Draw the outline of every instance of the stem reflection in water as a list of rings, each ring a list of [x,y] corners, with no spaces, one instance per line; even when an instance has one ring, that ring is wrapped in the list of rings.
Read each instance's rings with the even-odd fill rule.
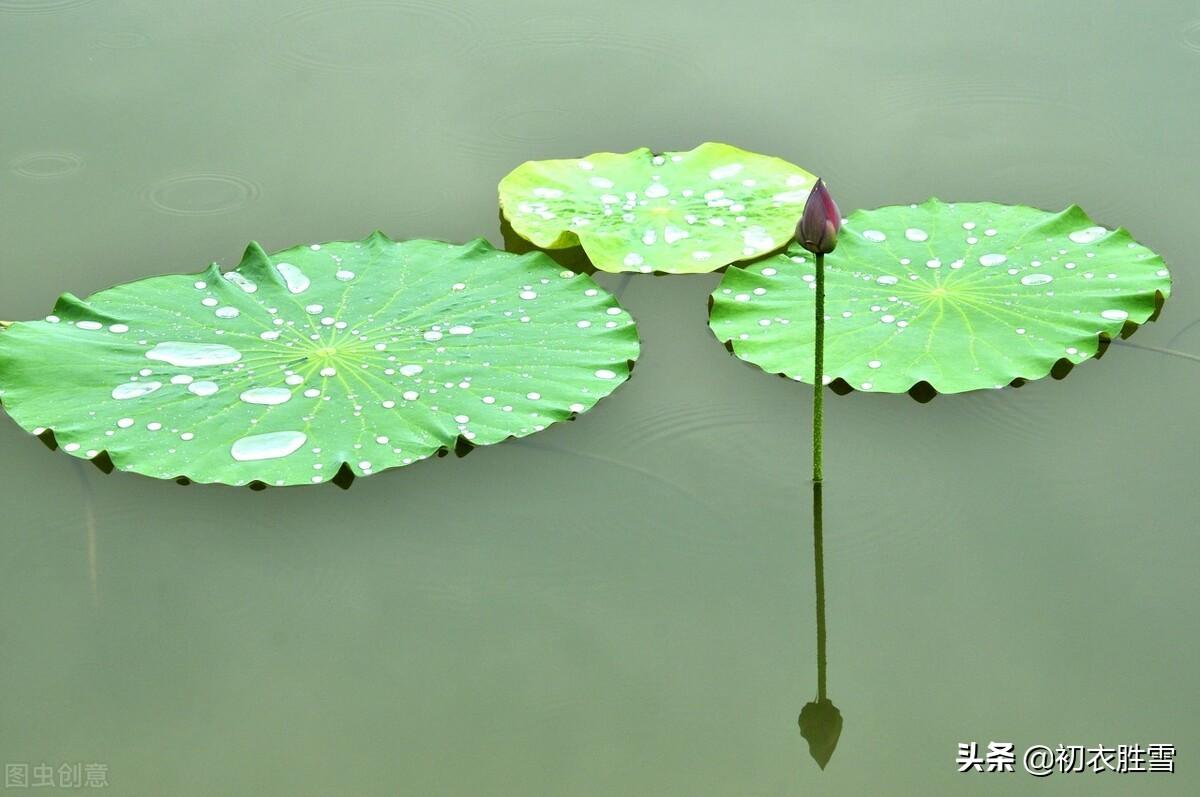
[[[799,716],[799,724],[802,737],[808,742],[810,754],[822,769],[826,767],[836,748],[843,726],[842,712],[827,697],[827,637],[825,617],[825,592],[823,546],[823,486],[821,481],[813,481],[813,522],[814,568],[817,646],[817,699],[805,705]]]

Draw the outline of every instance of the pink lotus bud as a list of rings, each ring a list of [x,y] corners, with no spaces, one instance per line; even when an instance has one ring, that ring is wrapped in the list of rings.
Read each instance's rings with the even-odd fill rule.
[[[826,254],[833,251],[836,246],[838,233],[841,227],[841,215],[837,206],[822,180],[818,179],[811,191],[796,229],[795,239],[807,250],[815,254]]]

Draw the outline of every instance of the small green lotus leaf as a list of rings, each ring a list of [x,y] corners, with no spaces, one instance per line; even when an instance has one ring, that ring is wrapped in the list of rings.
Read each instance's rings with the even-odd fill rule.
[[[425,240],[394,242],[378,233],[363,241],[302,246],[269,255],[252,243],[239,267],[224,274],[216,264],[200,275],[154,277],[105,290],[84,301],[65,295],[45,321],[18,323],[0,332],[0,398],[11,417],[26,430],[50,436],[69,454],[155,477],[243,485],[296,485],[343,480],[402,466],[454,448],[461,451],[532,433],[585,411],[627,379],[640,347],[633,319],[589,277],[562,270],[541,252],[520,256],[497,250],[483,240],[460,246]]]
[[[524,163],[501,180],[499,187],[500,209],[515,233],[538,247],[551,250],[581,246],[594,267],[607,272],[703,273],[720,269],[733,262],[761,256],[787,245],[816,177],[791,163],[719,143],[705,143],[690,151],[655,154],[644,148],[626,154],[598,153],[579,159],[532,161]]]
[[[1097,224],[1075,205],[1059,213],[991,203],[945,203],[932,199],[922,204],[857,211],[846,220],[835,251],[826,256],[824,381],[860,390],[891,393],[927,390],[948,393],[999,387],[1052,374],[1063,375],[1074,365],[1102,353],[1108,341],[1153,318],[1170,291],[1170,276],[1161,258],[1120,229],[1110,230]],[[812,383],[815,269],[812,255],[795,244],[784,253],[727,271],[712,298],[709,326],[737,356],[770,372]]]

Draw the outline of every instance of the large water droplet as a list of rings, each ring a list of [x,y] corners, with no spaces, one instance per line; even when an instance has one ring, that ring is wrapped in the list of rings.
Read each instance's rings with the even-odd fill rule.
[[[1101,312],[1102,317],[1109,320],[1124,320],[1128,318],[1128,312],[1118,309],[1109,309]]]
[[[982,255],[979,259],[980,264],[988,267],[1000,265],[1007,261],[1007,258],[1004,254],[993,253]]]
[[[1020,279],[1021,284],[1028,286],[1033,286],[1045,284],[1053,281],[1053,277],[1045,273],[1032,273],[1024,276]]]
[[[231,454],[234,459],[243,462],[282,458],[291,454],[303,446],[307,439],[306,435],[297,431],[283,431],[243,437],[232,444]]]
[[[285,388],[275,387],[261,387],[248,389],[240,394],[240,399],[246,403],[262,405],[277,405],[287,402],[292,396],[291,391]]]
[[[1073,242],[1079,244],[1089,244],[1094,242],[1109,232],[1107,228],[1100,226],[1094,226],[1070,233],[1068,237]]]
[[[231,283],[237,286],[246,293],[254,293],[258,290],[258,286],[240,273],[235,271],[224,273],[224,278]]]
[[[743,168],[742,164],[735,163],[718,167],[711,170],[709,174],[711,179],[717,180],[729,178],[734,176],[741,172]]]
[[[161,382],[153,381],[151,382],[130,382],[119,385],[112,390],[112,398],[119,400],[127,400],[141,397],[159,390],[162,386]]]
[[[179,367],[197,367],[223,365],[240,361],[242,354],[232,347],[221,344],[207,344],[184,342],[164,342],[158,344],[145,354],[148,359],[163,361]]]
[[[219,391],[219,387],[215,382],[204,380],[206,381],[199,381],[189,384],[187,389],[192,393],[198,396],[203,397],[211,396]]]
[[[292,264],[284,262],[275,264],[275,268],[283,278],[289,291],[294,294],[298,294],[303,292],[308,289],[311,283],[309,279],[299,268]]]

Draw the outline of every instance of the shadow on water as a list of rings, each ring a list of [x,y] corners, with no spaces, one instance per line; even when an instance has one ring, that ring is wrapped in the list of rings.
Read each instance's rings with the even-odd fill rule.
[[[498,213],[501,233],[505,251],[517,254],[524,254],[534,251],[539,251],[550,257],[566,269],[579,273],[593,275],[598,272],[580,245],[559,249],[542,249],[517,234],[501,209]]]
[[[83,496],[86,558],[87,562],[90,592],[94,607],[99,607],[97,552],[97,525],[95,507],[95,495],[83,461],[72,459],[72,464],[82,489]]]
[[[802,737],[807,741],[810,754],[823,771],[836,749],[843,727],[843,719],[840,711],[827,696],[827,637],[825,617],[824,549],[823,532],[823,498],[821,482],[813,482],[813,522],[814,568],[817,648],[817,667],[818,679],[816,700],[805,705],[800,713],[798,721]]]

